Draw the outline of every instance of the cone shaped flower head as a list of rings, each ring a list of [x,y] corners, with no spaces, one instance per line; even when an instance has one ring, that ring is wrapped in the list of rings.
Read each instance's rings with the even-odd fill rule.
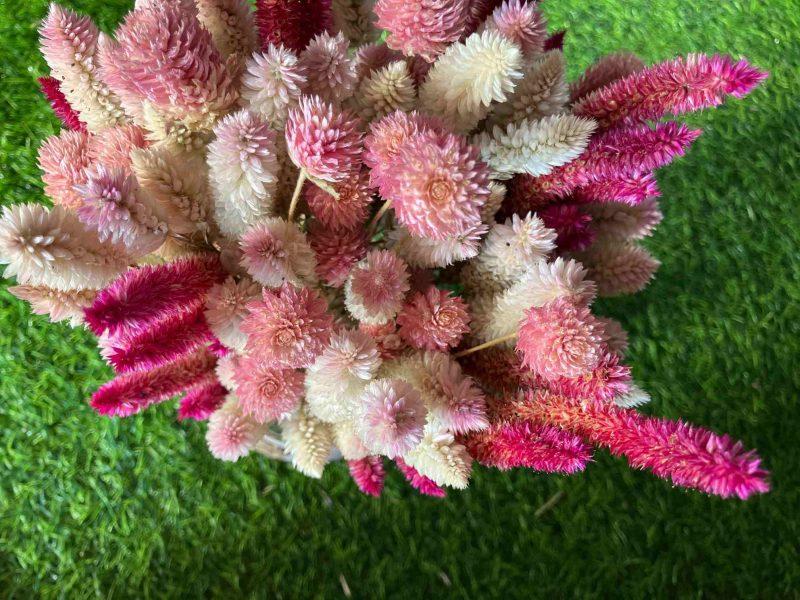
[[[299,57],[299,64],[306,78],[305,94],[315,95],[327,102],[337,103],[353,95],[357,82],[356,61],[348,56],[349,42],[341,32],[334,36],[326,32],[315,37]]]
[[[453,42],[457,41],[464,33],[469,13],[469,0],[378,0],[374,9],[378,18],[377,26],[390,32],[385,43],[391,48],[400,51],[409,56],[418,55],[431,62]]]
[[[404,455],[418,444],[422,438],[425,421],[426,410],[419,393],[405,381],[398,379],[379,379],[370,383],[359,400],[357,423],[357,430],[364,444],[373,452],[386,455],[391,458]]]
[[[469,317],[465,303],[461,298],[451,295],[448,291],[438,289],[434,286],[429,286],[426,291],[417,293],[406,303],[398,316],[399,334],[410,346],[421,349],[445,351],[458,345],[463,335],[469,332]]]
[[[406,264],[391,251],[385,250],[373,250],[367,254],[367,257],[352,270],[345,286],[345,304],[351,315],[360,321],[370,324],[382,324],[393,318],[402,307],[405,296],[409,289],[409,274]]]
[[[505,37],[519,45],[525,55],[531,55],[542,52],[547,35],[545,19],[539,11],[535,2],[524,2],[520,0],[506,0],[502,5],[496,8],[486,23],[486,29],[498,31]]]
[[[274,127],[282,127],[285,123],[290,108],[297,103],[306,84],[306,78],[295,54],[283,46],[270,44],[262,53],[256,53],[248,59],[243,77],[242,97],[251,111],[259,114]]]

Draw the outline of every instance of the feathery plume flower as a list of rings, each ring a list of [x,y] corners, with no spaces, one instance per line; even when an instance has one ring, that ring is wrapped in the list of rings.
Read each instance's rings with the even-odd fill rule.
[[[355,97],[358,104],[360,117],[366,121],[370,121],[381,118],[397,110],[406,112],[411,110],[416,102],[416,89],[405,60],[393,62],[373,72],[362,80],[359,86]]]
[[[51,209],[35,204],[20,204],[4,207],[0,224],[0,264],[7,264],[3,277],[16,276],[18,283],[49,287],[61,291],[91,289],[98,289],[109,282],[126,268],[129,258],[120,248],[99,240],[94,233],[85,228],[75,215],[56,205]]]
[[[215,284],[210,288],[205,301],[205,318],[212,332],[225,346],[240,351],[244,350],[247,338],[240,328],[242,322],[247,313],[246,305],[260,296],[260,286],[247,277],[243,277],[238,282],[230,275],[224,282]]]
[[[617,320],[606,317],[597,317],[602,324],[604,331],[603,340],[608,352],[618,355],[621,358],[623,358],[628,348],[628,334]]]
[[[736,442],[726,435],[720,435],[684,422],[649,417],[602,402],[579,403],[547,392],[538,392],[530,395],[518,411],[528,417],[544,419],[549,423],[576,433],[595,444],[609,448],[612,454],[625,456],[633,467],[651,469],[658,477],[669,479],[676,485],[695,489],[726,498],[734,496],[744,500],[753,494],[770,491],[766,471],[761,468],[759,459],[753,451],[745,451],[740,441]]]
[[[41,77],[37,79],[39,83],[41,91],[50,104],[55,114],[69,130],[82,131],[86,131],[86,125],[80,118],[79,114],[73,108],[61,90],[61,86],[60,81],[52,77]]]
[[[282,422],[282,433],[285,444],[285,452],[291,457],[293,466],[305,475],[315,478],[320,478],[333,446],[333,432],[330,425],[318,420],[307,412],[303,406],[290,418]]]
[[[359,170],[362,150],[362,135],[360,121],[347,110],[340,112],[317,97],[303,97],[296,108],[290,110],[286,128],[286,138],[289,154],[295,165],[304,170],[310,175],[329,182],[336,183],[352,178]]]
[[[570,85],[570,103],[574,104],[597,90],[604,88],[613,82],[628,76],[645,68],[643,61],[634,54],[626,52],[619,52],[606,55],[602,57],[582,74],[579,79]]]
[[[331,31],[333,26],[333,18],[330,0],[256,0],[256,22],[264,50],[270,44],[277,45],[281,44],[290,50],[297,53],[301,52],[316,35]]]
[[[604,243],[599,243],[592,246],[585,254],[583,260],[589,268],[591,278],[596,282],[599,295],[606,297],[639,292],[646,287],[653,277],[660,264],[647,250],[632,243],[618,244],[613,245]]]
[[[75,327],[83,323],[83,310],[92,303],[96,294],[94,290],[71,290],[63,291],[40,285],[18,285],[7,288],[9,293],[22,300],[26,301],[30,304],[33,313],[39,315],[48,315],[51,322],[69,320],[71,326]]]
[[[413,235],[441,240],[461,234],[480,222],[480,209],[489,197],[489,172],[485,164],[479,161],[478,149],[458,135],[429,133],[412,137],[402,147],[402,151],[395,158],[381,190],[383,196],[391,201],[397,218]]]
[[[277,420],[293,412],[300,404],[303,393],[303,373],[297,370],[272,368],[257,356],[247,355],[238,360],[235,368],[236,394],[239,400],[239,406],[244,414],[261,424]]]
[[[307,184],[305,188],[305,199],[312,213],[326,229],[339,232],[350,231],[362,225],[367,220],[369,207],[372,201],[372,192],[368,184],[368,174],[363,169],[358,176],[334,186],[338,197],[333,196],[316,185]]]
[[[370,455],[369,451],[361,441],[355,429],[355,424],[351,421],[343,421],[332,424],[335,445],[339,450],[345,460],[359,460]]]
[[[554,168],[568,163],[580,155],[586,148],[590,137],[596,126],[594,121],[564,114],[545,117],[537,121],[523,120],[517,123],[510,123],[503,129],[496,125],[491,134],[485,132],[478,137],[482,156],[499,179],[508,179],[516,173],[525,173],[535,176],[547,174]]]
[[[420,494],[438,498],[442,498],[446,496],[446,491],[431,479],[421,474],[413,467],[409,465],[401,458],[397,457],[395,460],[395,464],[409,483],[414,489],[418,490]]]
[[[60,82],[60,89],[69,105],[74,108],[91,131],[97,131],[106,127],[124,123],[126,118],[119,101],[100,78],[96,64],[98,44],[101,34],[89,17],[79,15],[52,2],[48,14],[39,29],[42,51],[54,78]]]
[[[305,381],[306,397],[309,412],[323,421],[336,423],[352,419],[360,398],[368,382],[374,378],[381,363],[381,359],[375,341],[368,335],[360,331],[341,330],[331,336],[329,344],[306,371]]]
[[[380,32],[375,25],[375,19],[373,11],[374,2],[370,1],[364,2],[357,0],[332,0],[332,12],[334,29],[343,33],[351,43],[357,46],[371,42],[380,37]]]
[[[299,57],[299,64],[307,80],[304,93],[308,95],[316,95],[326,102],[336,103],[352,96],[357,84],[356,61],[348,56],[349,43],[346,37],[340,32],[333,36],[325,31],[313,38]]]
[[[356,424],[356,430],[365,446],[376,454],[384,454],[391,458],[404,455],[420,443],[423,435],[426,410],[419,393],[405,381],[398,379],[379,379],[369,383],[359,400]]]
[[[99,292],[96,299],[85,312],[86,321],[92,331],[99,337],[106,329],[112,336],[125,329],[142,329],[168,316],[193,312],[202,305],[205,295],[214,283],[221,282],[225,277],[217,258],[213,254],[182,259],[164,265],[149,265],[129,270],[110,285]]]
[[[195,0],[198,12],[198,18],[200,22],[211,34],[215,46],[224,57],[233,55],[240,61],[251,55],[258,45],[258,38],[252,11],[248,0]]]
[[[735,62],[728,56],[715,55],[710,57],[700,54],[690,54],[685,58],[681,57],[639,71],[613,82],[581,99],[573,105],[573,112],[578,115],[592,117],[598,120],[603,127],[611,127],[621,123],[634,123],[647,120],[657,120],[669,114],[676,115],[716,106],[722,103],[727,95],[740,98],[750,93],[768,75],[743,60]]]
[[[286,284],[276,291],[263,290],[262,299],[253,301],[247,305],[249,312],[242,323],[241,328],[242,332],[249,336],[246,347],[247,352],[260,356],[266,363],[276,367],[293,368],[306,368],[312,364],[316,356],[323,351],[329,340],[332,331],[333,319],[327,311],[327,303],[315,292],[308,288],[299,288]]]
[[[553,50],[557,50],[562,51],[563,49],[564,39],[567,32],[566,30],[561,30],[549,36],[545,41],[543,49],[544,52],[548,52]]]
[[[247,60],[245,72],[242,77],[242,96],[249,110],[260,115],[274,128],[279,129],[285,125],[289,109],[297,104],[307,80],[296,55],[283,46],[269,44],[262,53],[255,53]]]
[[[615,405],[620,408],[634,408],[649,403],[651,399],[649,394],[635,383],[631,383],[627,392],[614,398]]]
[[[428,425],[425,429],[425,434],[422,440],[415,448],[404,455],[403,460],[420,474],[431,479],[438,485],[463,489],[467,487],[471,469],[472,460],[464,446],[456,442],[452,433],[438,429],[437,427]]]
[[[393,50],[383,43],[377,42],[360,45],[356,50],[356,61],[357,75],[359,82],[370,75],[371,73],[384,67],[393,62],[403,59],[403,55],[395,50]]]
[[[224,234],[232,238],[240,237],[248,228],[273,213],[279,168],[275,143],[276,133],[271,130],[267,121],[247,110],[241,110],[223,118],[214,128],[215,140],[208,145],[208,162],[211,187],[214,195],[214,206],[215,220]]]
[[[386,41],[388,47],[403,52],[406,56],[419,55],[430,63],[439,55],[446,51],[448,45],[458,40],[464,31],[468,14],[469,4],[467,0],[377,0],[374,11],[378,18],[376,26],[389,32]]]
[[[595,241],[596,233],[592,215],[587,213],[579,205],[561,204],[555,204],[542,209],[539,214],[546,226],[557,232],[556,244],[560,251],[564,252],[581,251],[586,249]]]
[[[121,374],[114,379],[101,386],[92,396],[90,404],[99,414],[109,416],[129,416],[137,413],[155,403],[162,402],[185,390],[215,379],[214,370],[217,358],[204,347],[192,353],[185,355],[172,362],[150,370],[135,370]]]
[[[593,371],[574,378],[568,378],[562,377],[548,382],[548,387],[555,393],[579,400],[593,399],[600,401],[611,401],[628,393],[630,389],[631,377],[631,370],[629,366],[620,364],[619,355],[607,352],[603,352],[597,366]]]
[[[506,102],[509,93],[513,91],[517,80],[521,78],[522,54],[518,46],[497,32],[486,31],[470,35],[463,43],[452,44],[436,62],[419,90],[420,105],[427,113],[440,117],[457,132],[467,132],[474,128],[488,113],[490,105],[494,102]]]
[[[381,324],[393,318],[401,308],[406,294],[410,288],[408,268],[404,261],[391,251],[383,250],[373,250],[368,253],[365,259],[352,269],[345,285],[345,304],[349,312],[355,319],[370,324]]]
[[[446,267],[458,262],[470,259],[478,255],[482,238],[490,228],[482,223],[476,223],[466,229],[463,233],[440,240],[412,236],[406,228],[399,226],[389,232],[389,237],[392,242],[392,250],[412,267],[425,269]]]
[[[241,263],[252,277],[264,286],[276,288],[288,283],[299,286],[316,283],[316,263],[314,253],[307,241],[305,235],[295,223],[288,222],[278,216],[259,221],[245,232],[240,243],[243,256]]]
[[[58,136],[51,136],[43,143],[38,152],[38,163],[43,172],[44,192],[56,205],[60,205],[68,209],[75,209],[83,203],[79,194],[74,189],[75,185],[85,183],[86,179],[86,171],[92,163],[89,150],[90,140],[89,135],[84,131],[74,131],[62,130]]]
[[[596,203],[587,204],[582,207],[592,218],[592,224],[600,239],[615,242],[622,242],[628,240],[639,240],[651,235],[656,226],[660,223],[663,217],[656,199],[648,198],[636,205],[630,205],[616,202]]]
[[[386,474],[383,465],[383,459],[379,456],[368,456],[358,460],[351,460],[347,461],[349,471],[351,476],[362,493],[375,497],[379,497],[383,489]]]
[[[138,192],[134,178],[119,167],[108,169],[100,165],[88,173],[87,183],[74,187],[84,201],[77,211],[79,219],[88,227],[96,230],[98,238],[102,243],[108,241],[113,244],[123,244],[131,256],[142,256],[157,249],[164,243],[168,230],[167,225],[154,212],[152,204]]]
[[[522,354],[523,365],[548,381],[552,381],[561,377],[574,378],[587,374],[597,367],[601,359],[602,325],[591,313],[587,307],[576,304],[566,298],[561,297],[541,307],[531,307],[526,313],[524,322],[520,326],[516,350]]]
[[[178,419],[181,420],[191,419],[201,421],[207,420],[213,412],[217,410],[223,403],[228,392],[226,388],[217,381],[212,381],[190,389],[180,402],[178,412]]]
[[[497,31],[511,41],[519,45],[525,55],[534,55],[542,52],[547,35],[546,21],[534,2],[524,2],[520,0],[506,0],[503,4],[495,9],[484,25],[485,29],[492,31]]]
[[[464,334],[469,332],[469,316],[465,302],[457,296],[452,296],[448,291],[438,289],[434,286],[430,286],[423,292],[418,292],[404,305],[397,318],[401,338],[412,347],[421,349],[445,351],[458,346]]]
[[[311,247],[314,251],[317,265],[316,272],[319,278],[327,285],[338,288],[344,285],[351,270],[355,264],[364,259],[367,253],[367,240],[363,229],[359,228],[342,232],[328,229],[315,221],[309,226],[308,239]]]
[[[248,454],[257,444],[266,432],[266,428],[245,415],[240,409],[236,397],[230,395],[224,404],[210,415],[206,435],[206,441],[210,452],[217,459],[234,462]]]
[[[661,196],[653,173],[643,173],[617,178],[603,179],[590,183],[575,190],[572,195],[573,200],[580,203],[597,202],[613,202],[622,203],[634,206],[649,198]]]
[[[591,448],[576,435],[545,424],[521,420],[513,422],[493,424],[489,429],[466,436],[464,442],[470,455],[481,464],[503,470],[507,470],[516,467],[525,467],[544,472],[572,474],[583,470],[592,457]]]

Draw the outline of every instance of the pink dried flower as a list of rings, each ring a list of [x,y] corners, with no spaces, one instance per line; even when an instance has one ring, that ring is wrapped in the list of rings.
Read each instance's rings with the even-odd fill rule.
[[[190,419],[199,421],[203,421],[208,419],[210,415],[220,407],[224,401],[227,394],[227,389],[218,382],[214,380],[191,389],[180,402],[178,413],[178,419],[183,420]]]
[[[59,135],[49,137],[39,149],[38,159],[39,167],[43,170],[44,193],[56,204],[73,210],[83,204],[80,196],[75,190],[75,185],[86,183],[86,171],[91,163],[89,147],[89,135],[84,131],[74,131],[62,130]]]
[[[236,363],[235,378],[237,383],[236,392],[239,399],[239,405],[243,412],[259,423],[265,423],[277,420],[290,413],[299,406],[303,392],[303,372],[290,369],[278,369],[270,367],[256,355],[244,356]]]
[[[408,56],[419,55],[431,62],[451,44],[459,39],[464,32],[469,12],[468,0],[378,0],[373,9],[378,18],[377,27],[389,31],[386,44],[391,48],[401,51]]]
[[[305,235],[295,223],[275,217],[262,220],[245,231],[240,242],[243,255],[240,263],[256,281],[267,287],[278,287],[287,282],[295,285],[316,284],[316,265],[314,253],[307,241]]]
[[[592,216],[582,211],[579,206],[575,205],[560,204],[547,207],[537,212],[547,227],[553,229],[557,232],[556,243],[560,251],[565,252],[586,250],[595,239],[596,232],[592,224]]]
[[[357,48],[356,57],[357,77],[359,81],[369,76],[372,72],[380,69],[398,60],[402,60],[402,54],[390,48],[385,44],[376,42],[362,45]]]
[[[296,166],[304,170],[311,176],[335,183],[342,182],[356,175],[360,167],[362,144],[361,122],[348,111],[339,111],[319,98],[313,97],[301,97],[298,106],[290,111],[286,127],[286,137],[289,155]]]
[[[496,8],[486,23],[486,29],[499,31],[502,35],[518,44],[525,55],[531,55],[542,52],[547,35],[546,26],[546,21],[537,7],[537,2],[525,2],[521,0],[506,0],[502,5]]]
[[[469,332],[469,316],[466,304],[460,297],[452,296],[448,291],[438,289],[432,285],[423,292],[417,292],[404,306],[397,318],[400,336],[411,346],[420,349],[446,351],[459,345],[463,335]]]
[[[540,307],[532,307],[526,313],[525,319],[520,328],[516,349],[522,354],[523,365],[549,381],[564,377],[572,378],[587,374],[596,368],[601,358],[602,326],[585,306],[577,305],[567,298],[561,297]]]
[[[224,283],[216,284],[209,290],[205,304],[205,316],[209,326],[221,343],[228,347],[243,351],[246,343],[246,337],[240,330],[241,323],[247,313],[246,304],[260,296],[260,286],[247,277],[243,277],[238,282],[230,275]]]
[[[420,474],[415,468],[409,465],[401,458],[397,457],[395,460],[395,464],[409,483],[414,489],[418,490],[420,494],[438,498],[442,498],[446,497],[446,491],[429,478]]]
[[[273,126],[282,127],[285,123],[290,107],[298,101],[306,84],[306,77],[295,53],[282,46],[276,46],[269,44],[262,53],[256,53],[246,62],[246,71],[243,75],[242,97],[249,104],[248,108],[262,116]]]
[[[313,37],[324,32],[332,31],[333,25],[333,20],[330,0],[256,0],[256,23],[258,27],[263,49],[267,48],[269,44],[277,45],[281,44],[297,53],[301,52]]]
[[[422,439],[426,410],[419,393],[405,381],[398,379],[379,379],[371,382],[360,398],[356,425],[358,434],[365,446],[373,452],[392,458],[403,455],[417,445]]]
[[[466,436],[463,442],[472,457],[483,465],[505,470],[517,467],[525,467],[544,472],[570,474],[584,470],[587,462],[591,461],[592,453],[591,448],[576,435],[548,425],[521,420],[512,422],[493,424],[489,429]]]
[[[575,190],[572,195],[573,200],[580,203],[593,202],[617,202],[634,206],[649,198],[654,198],[661,195],[655,178],[652,172],[611,179],[602,179],[588,184]]]
[[[570,398],[581,399],[592,399],[600,401],[610,401],[626,394],[630,391],[631,383],[631,370],[629,366],[620,364],[619,355],[605,351],[594,370],[589,373],[573,378],[559,378],[548,382],[549,388],[554,392]]]
[[[310,288],[299,288],[286,284],[276,291],[264,290],[262,299],[254,301],[247,305],[249,312],[242,323],[241,330],[249,336],[246,347],[248,353],[258,356],[269,366],[286,368],[304,368],[310,366],[317,355],[321,353],[328,342],[332,332],[333,318],[327,311],[327,302]]]
[[[351,476],[362,493],[375,497],[379,497],[383,490],[386,473],[383,464],[383,459],[379,456],[368,456],[358,460],[351,460],[347,461],[349,471]]]
[[[299,58],[299,64],[307,80],[304,92],[308,95],[316,95],[326,102],[337,103],[352,95],[358,82],[356,70],[356,61],[348,56],[349,40],[340,32],[334,36],[324,32],[312,39]]]
[[[649,284],[660,264],[646,249],[631,242],[610,244],[604,240],[598,240],[581,258],[589,269],[589,277],[596,282],[599,295],[606,297],[624,294],[632,294],[642,290]]]
[[[390,320],[385,323],[376,325],[362,322],[359,323],[359,330],[371,336],[375,341],[382,359],[387,360],[398,357],[406,346],[398,334],[396,324],[394,320]]]
[[[138,413],[153,404],[164,401],[187,389],[215,380],[214,369],[217,358],[206,349],[202,349],[179,358],[175,361],[150,370],[134,370],[120,375],[100,387],[92,396],[90,404],[98,413],[108,416],[128,416]]]
[[[481,223],[477,223],[460,234],[441,240],[426,238],[414,237],[403,227],[398,227],[388,233],[390,238],[394,243],[391,248],[411,266],[425,269],[446,267],[458,262],[476,257],[480,251],[482,239],[489,230],[489,225]]]
[[[401,308],[406,294],[410,288],[407,265],[390,250],[373,250],[368,253],[366,258],[351,271],[345,286],[345,304],[351,315],[358,320],[373,324],[381,324],[393,318]]]
[[[83,322],[83,310],[92,303],[96,295],[95,290],[67,290],[63,291],[41,285],[15,285],[7,288],[7,291],[16,297],[29,303],[34,314],[49,316],[51,322],[69,320],[71,326],[75,327]]]
[[[316,272],[319,278],[327,284],[333,287],[340,287],[344,285],[353,266],[363,259],[367,253],[367,241],[365,233],[362,228],[342,232],[328,229],[317,222],[310,224],[308,236],[310,245],[315,254],[317,266]]]
[[[236,399],[231,397],[218,409],[209,416],[206,439],[209,450],[216,458],[227,461],[235,461],[249,453],[265,434],[265,427],[257,423],[244,414],[238,406]]]
[[[131,152],[135,150],[148,147],[149,143],[147,139],[145,130],[135,125],[126,125],[106,128],[92,136],[89,145],[89,155],[92,162],[99,163],[108,168],[113,167],[124,169],[128,174],[131,169]]]
[[[305,186],[305,199],[311,211],[321,224],[330,230],[340,232],[354,229],[363,224],[368,215],[368,210],[372,200],[372,192],[368,185],[368,174],[363,170],[358,176],[334,186],[339,198],[334,197],[314,184]]]
[[[52,77],[39,77],[38,81],[43,94],[50,104],[53,110],[56,115],[69,130],[86,131],[86,124],[81,120],[79,115],[72,107],[62,92],[61,92],[59,80]]]
[[[194,0],[198,10],[198,18],[205,28],[209,30],[215,45],[225,57],[233,57],[238,65],[257,48],[258,41],[253,12],[249,0]]]
[[[642,70],[645,66],[641,59],[632,53],[620,52],[603,56],[583,73],[578,80],[570,85],[570,102],[575,103],[595,91],[631,74]]]
[[[633,123],[648,120],[657,120],[669,114],[676,115],[716,106],[722,103],[727,94],[739,98],[746,95],[768,76],[767,72],[760,71],[743,60],[735,62],[728,56],[715,55],[711,57],[699,54],[690,54],[685,59],[681,57],[641,70],[616,81],[579,100],[572,108],[576,115],[591,117],[599,121],[602,126],[609,127],[622,123]]]

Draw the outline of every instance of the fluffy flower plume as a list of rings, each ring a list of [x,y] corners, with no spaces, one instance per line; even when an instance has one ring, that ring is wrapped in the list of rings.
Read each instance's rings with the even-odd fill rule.
[[[419,393],[405,381],[397,379],[378,379],[368,385],[359,400],[357,420],[357,431],[364,445],[373,452],[387,455],[391,458],[405,455],[422,440],[426,410]]]
[[[228,277],[223,283],[214,285],[209,291],[205,303],[205,318],[214,335],[226,346],[242,352],[246,344],[246,337],[241,331],[240,326],[247,313],[246,305],[260,296],[260,287],[247,277],[241,278],[238,282],[232,277]]]
[[[630,391],[631,377],[631,369],[626,365],[620,364],[620,359],[618,355],[603,351],[597,365],[591,372],[572,378],[562,377],[548,382],[551,390],[570,398],[581,400],[592,399],[600,401],[610,401],[625,395]]]
[[[348,469],[353,479],[362,493],[375,497],[379,497],[383,490],[385,478],[385,470],[383,466],[383,459],[379,456],[368,456],[361,459],[348,461]]]
[[[16,297],[29,303],[34,314],[49,316],[51,322],[56,322],[68,320],[73,327],[83,323],[83,310],[91,304],[96,294],[94,290],[73,290],[63,291],[40,285],[16,285],[8,288],[8,292]]]
[[[257,32],[255,26],[253,13],[248,0],[196,0],[199,21],[211,34],[215,46],[224,57],[233,56],[241,62],[254,51],[258,45]]]
[[[278,217],[262,220],[245,232],[240,243],[243,256],[241,262],[251,276],[264,286],[276,288],[286,283],[295,285],[312,284],[316,283],[316,264],[314,252],[308,243],[305,235],[295,224]]]
[[[416,89],[407,65],[406,61],[395,61],[373,72],[361,81],[356,96],[359,107],[359,114],[366,122],[383,117],[397,110],[404,111],[410,111],[416,103]]]
[[[296,55],[284,47],[269,44],[263,53],[256,53],[247,60],[245,72],[242,79],[242,96],[249,109],[263,117],[272,127],[282,127],[285,123],[289,109],[297,103],[306,84],[306,77]]]
[[[69,103],[66,97],[61,90],[61,86],[60,81],[52,77],[39,77],[38,81],[43,94],[50,104],[53,111],[66,127],[71,130],[86,131],[86,125],[80,118],[77,112]]]
[[[56,204],[69,209],[74,209],[82,205],[82,199],[75,189],[75,185],[85,183],[87,176],[86,172],[91,163],[89,134],[82,131],[70,131],[64,130],[57,136],[50,136],[39,149],[38,158],[39,167],[42,169],[45,194]]]
[[[359,120],[353,117],[349,111],[339,111],[317,97],[302,97],[298,106],[290,111],[286,127],[286,137],[289,153],[294,164],[303,169],[311,176],[335,183],[348,179],[358,172],[362,147],[362,137]]]
[[[318,35],[312,40],[300,56],[299,64],[307,80],[304,93],[311,95],[315,95],[327,102],[338,102],[351,96],[357,84],[356,61],[348,56],[348,50],[349,42],[341,32],[334,36],[326,32]]]
[[[453,296],[445,290],[438,289],[434,286],[429,286],[425,292],[418,292],[404,305],[397,318],[400,335],[410,346],[421,349],[445,351],[458,345],[463,335],[469,332],[469,316],[465,303],[461,298]]]
[[[292,463],[299,471],[310,477],[320,478],[333,446],[333,432],[330,425],[318,420],[308,413],[302,406],[293,416],[282,423],[282,430],[286,453],[291,457]]]
[[[266,432],[265,427],[257,423],[244,414],[239,407],[237,400],[234,396],[229,396],[223,405],[211,414],[208,421],[208,427],[206,435],[206,442],[212,455],[221,460],[234,462],[248,454],[257,444]]]
[[[573,199],[578,202],[617,202],[634,206],[649,198],[655,198],[661,195],[652,172],[616,178],[602,179],[588,184],[575,190],[573,194]]]
[[[178,419],[183,420],[190,419],[200,421],[204,421],[223,404],[228,392],[226,388],[216,381],[208,381],[189,390],[180,402],[178,412]]]
[[[427,426],[422,441],[402,458],[407,464],[416,469],[418,473],[427,477],[440,486],[448,486],[460,489],[466,488],[471,472],[472,460],[464,446],[456,442],[452,434],[432,426]]]
[[[367,219],[369,207],[372,201],[372,192],[368,185],[368,176],[363,170],[359,176],[334,186],[338,197],[333,196],[316,185],[310,184],[305,187],[305,198],[310,210],[325,228],[338,232],[351,231],[364,223]]]
[[[137,125],[124,125],[107,128],[91,136],[89,140],[89,155],[92,162],[101,164],[106,167],[114,167],[122,169],[129,173],[132,165],[131,155],[135,150],[145,148],[149,145],[146,131]]]
[[[502,5],[496,8],[485,24],[485,28],[489,30],[496,30],[511,41],[519,45],[525,55],[532,55],[542,52],[547,35],[545,19],[538,10],[536,2],[524,2],[520,0],[506,0]]]
[[[316,273],[321,280],[330,286],[339,288],[344,285],[351,270],[355,264],[364,259],[367,253],[367,239],[362,229],[356,229],[342,232],[328,229],[317,223],[313,223],[309,230],[309,242],[315,254],[317,266]]]
[[[661,263],[645,249],[632,243],[627,243],[620,245],[603,244],[595,244],[582,258],[589,268],[591,277],[597,284],[598,293],[602,296],[614,296],[622,294],[632,294],[642,290],[649,284]]]
[[[214,130],[216,138],[208,147],[208,159],[211,186],[214,196],[214,210],[216,221],[223,233],[233,238],[240,236],[247,228],[272,213],[275,193],[277,188],[279,167],[275,145],[276,135],[270,128],[267,121],[245,109],[227,116],[218,123]]]
[[[378,18],[377,26],[389,32],[386,41],[388,47],[400,51],[409,56],[418,55],[431,62],[446,50],[448,45],[458,40],[464,32],[470,3],[466,0],[433,0],[429,1],[417,0],[377,0],[374,10]]]
[[[358,320],[370,324],[381,324],[393,318],[402,307],[405,296],[409,289],[409,274],[406,264],[391,251],[375,250],[368,253],[366,258],[352,270],[345,285],[345,305],[352,316]]]
[[[431,479],[421,474],[413,467],[407,464],[401,457],[395,458],[395,464],[409,483],[414,489],[418,490],[420,494],[438,498],[442,498],[446,496],[446,492],[442,487],[438,485]]]
[[[301,52],[308,44],[314,36],[331,30],[333,22],[330,0],[256,0],[256,21],[264,48],[269,44],[282,45],[297,53]]]
[[[570,103],[576,103],[593,92],[631,74],[642,70],[645,66],[641,59],[632,53],[620,52],[603,56],[583,73],[578,80],[570,85]]]
[[[322,352],[330,337],[334,319],[327,313],[327,302],[309,288],[297,288],[287,284],[278,290],[270,291],[265,289],[261,300],[256,300],[247,305],[249,312],[242,323],[241,329],[248,337],[246,351],[261,357],[266,363],[276,367],[293,368],[304,368],[310,366],[317,355]]]
[[[248,355],[238,361],[235,369],[236,393],[241,411],[258,423],[266,423],[279,419],[292,412],[299,406],[303,392],[303,375],[301,371],[289,369],[276,369],[266,364],[257,356]]]

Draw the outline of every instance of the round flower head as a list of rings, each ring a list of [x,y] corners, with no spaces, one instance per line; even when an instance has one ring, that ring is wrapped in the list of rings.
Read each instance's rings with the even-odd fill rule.
[[[363,224],[368,215],[368,209],[372,199],[371,191],[368,185],[368,177],[365,171],[361,171],[361,175],[334,186],[339,198],[336,198],[316,185],[307,185],[305,189],[305,199],[312,213],[327,229],[338,231],[351,230]]]
[[[448,348],[456,347],[464,334],[469,332],[469,316],[464,302],[461,298],[452,296],[448,291],[438,289],[434,286],[429,286],[425,292],[418,292],[406,303],[398,316],[399,334],[410,346],[421,349],[447,351]]]
[[[247,352],[261,357],[265,363],[274,367],[295,368],[306,368],[328,343],[333,325],[333,318],[327,311],[327,303],[315,292],[307,288],[296,288],[288,284],[275,291],[263,290],[263,298],[247,305],[249,313],[241,324],[242,331],[249,336],[246,346]]]
[[[309,228],[309,242],[315,253],[317,265],[317,276],[328,285],[334,287],[340,287],[344,285],[353,266],[365,257],[367,252],[367,241],[365,233],[361,227],[349,231],[339,232],[325,228],[319,222],[313,222]]]
[[[348,110],[340,112],[316,96],[301,98],[298,106],[290,111],[286,127],[286,136],[288,152],[295,165],[304,170],[311,176],[334,183],[344,181],[355,175],[360,167],[360,160],[362,149],[362,136],[360,120],[352,116]]]
[[[499,31],[505,37],[517,43],[526,55],[542,52],[547,35],[545,20],[537,9],[537,3],[520,2],[522,0],[508,0],[495,9],[491,17],[486,24],[487,29]]]
[[[244,414],[261,424],[276,420],[292,412],[300,403],[303,392],[303,372],[290,369],[276,369],[266,365],[258,356],[245,356],[236,364],[235,379],[237,384],[236,393],[239,399],[239,406]]]
[[[451,134],[424,133],[414,136],[405,143],[393,163],[385,184],[381,189],[384,196],[391,201],[398,220],[417,236],[442,240],[462,233],[470,227],[480,222],[480,210],[489,197],[489,170],[478,158],[479,152],[462,137]]]
[[[349,42],[341,32],[334,36],[324,32],[314,37],[300,56],[300,64],[307,79],[306,93],[314,94],[326,101],[337,103],[352,95],[357,83],[356,64],[355,60],[348,57]]]
[[[402,54],[389,48],[385,43],[374,43],[364,44],[358,47],[356,52],[357,72],[358,81],[360,81],[369,76],[372,72],[380,69],[395,61],[403,59]]]
[[[448,45],[458,40],[464,32],[469,12],[469,2],[465,0],[379,0],[376,4],[374,10],[378,18],[377,26],[390,32],[385,42],[388,47],[401,51],[408,56],[419,55],[431,62],[446,49]]]
[[[370,383],[359,400],[359,413],[357,419],[357,431],[364,445],[376,454],[384,454],[391,458],[403,455],[417,445],[422,438],[425,422],[426,410],[419,393],[408,383],[399,379],[380,379]]]
[[[247,312],[245,305],[259,296],[260,286],[248,278],[243,278],[238,282],[232,277],[228,277],[224,283],[214,285],[208,292],[205,305],[205,318],[214,335],[226,346],[242,351],[246,343],[246,337],[240,330],[241,323]]]
[[[229,396],[225,403],[209,417],[206,438],[208,447],[213,456],[222,460],[234,462],[246,455],[252,450],[265,433],[265,428],[243,413],[238,405],[238,400],[233,396]]]
[[[281,218],[276,217],[263,220],[247,230],[243,235],[240,243],[243,254],[241,263],[255,280],[267,287],[278,287],[288,282],[294,285],[311,284],[316,283],[316,263],[313,251],[306,240],[305,234],[300,231],[296,224],[288,222]]]
[[[527,311],[524,322],[520,328],[517,349],[521,354],[524,365],[538,375],[547,380],[556,380],[561,377],[574,378],[590,373],[597,367],[602,355],[603,326],[585,306],[578,305],[565,298],[559,298],[541,307],[533,307]]]
[[[381,324],[393,318],[402,307],[406,292],[410,289],[409,282],[409,274],[406,264],[391,251],[383,250],[376,250],[369,252],[366,258],[352,270],[345,286],[345,305],[352,316],[360,321],[371,324]]]
[[[246,69],[242,79],[242,96],[247,103],[250,110],[258,113],[270,122],[273,127],[282,127],[285,123],[290,107],[297,103],[307,80],[295,55],[289,50],[280,45],[276,46],[271,43],[263,53],[256,53],[246,62]]]

